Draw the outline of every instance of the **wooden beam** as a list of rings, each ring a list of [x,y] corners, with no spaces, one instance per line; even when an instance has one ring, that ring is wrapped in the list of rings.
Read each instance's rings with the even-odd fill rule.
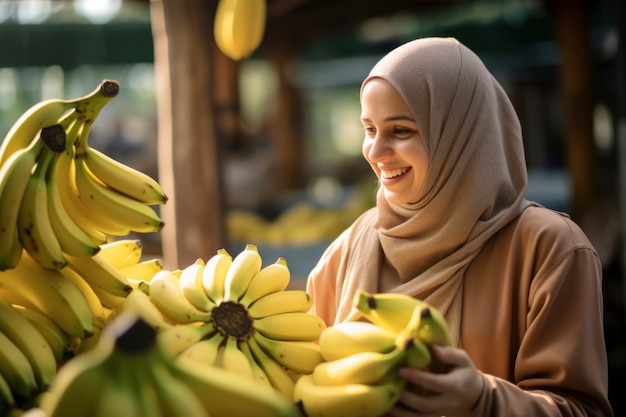
[[[215,3],[202,0],[155,0],[150,3],[154,45],[155,67],[157,82],[158,124],[158,149],[159,179],[171,199],[162,209],[162,215],[166,224],[162,232],[163,259],[166,268],[176,268],[185,266],[200,258],[206,259],[226,244],[224,218],[223,190],[220,148],[216,133],[214,110],[214,77],[213,65],[217,53],[212,32]]]

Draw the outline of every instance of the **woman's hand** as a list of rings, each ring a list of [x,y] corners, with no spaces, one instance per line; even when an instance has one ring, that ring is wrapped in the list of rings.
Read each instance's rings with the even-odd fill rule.
[[[472,410],[479,399],[483,386],[483,378],[475,368],[473,363],[465,351],[456,348],[444,346],[435,346],[432,353],[449,368],[449,372],[442,374],[437,374],[410,368],[401,368],[400,375],[407,381],[408,385],[414,384],[426,388],[431,392],[427,395],[421,395],[409,389],[405,389],[396,405],[388,412],[387,416],[398,417],[419,417],[462,415]]]

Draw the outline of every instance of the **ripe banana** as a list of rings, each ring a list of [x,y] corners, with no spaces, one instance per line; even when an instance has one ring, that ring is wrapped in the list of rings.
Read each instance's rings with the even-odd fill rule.
[[[28,254],[24,253],[21,261],[16,268],[0,272],[0,286],[6,290],[17,294],[50,318],[69,334],[82,339],[93,333],[93,317],[88,303],[77,286],[58,270],[45,269],[35,262]]]
[[[39,391],[35,372],[31,364],[25,354],[3,331],[0,331],[0,346],[3,346],[0,350],[0,373],[6,380],[15,396],[24,399],[32,399]]]
[[[287,287],[290,281],[290,271],[285,258],[281,257],[274,263],[263,267],[251,280],[246,291],[239,301],[241,304],[247,307],[257,300],[273,293],[284,291]]]
[[[206,366],[216,366],[221,347],[225,338],[220,333],[216,333],[204,339],[200,340],[187,345],[184,350],[179,349],[173,350],[166,345],[165,349],[168,351],[173,352],[179,362],[185,361]],[[179,350],[181,353],[176,354]]]
[[[216,304],[224,300],[225,279],[227,272],[232,264],[232,256],[224,249],[219,249],[216,254],[209,258],[205,265],[202,278],[202,284],[209,298]]]
[[[150,282],[150,287],[149,296],[152,301],[168,320],[174,323],[183,324],[197,322],[208,322],[211,318],[211,313],[200,311],[183,296],[179,289],[179,278],[168,270],[163,270],[156,273]]]
[[[366,318],[373,323],[388,329],[395,333],[402,331],[409,323],[415,307],[424,305],[423,301],[407,295],[394,293],[381,293],[371,294],[361,290],[356,295],[354,301],[354,307]]]
[[[420,318],[418,326],[417,324],[416,336],[427,345],[451,345],[452,343],[451,337],[447,323],[445,319],[438,310],[431,306],[427,305],[420,309]]]
[[[254,359],[260,366],[273,388],[283,395],[283,396],[291,401],[293,397],[295,382],[294,380],[285,368],[265,352],[256,342],[254,338],[249,338],[245,344],[249,349]]]
[[[246,357],[249,363],[251,369],[252,375],[252,379],[264,385],[269,387],[273,387],[268,377],[263,369],[260,365],[255,359],[253,354],[247,341],[242,341],[244,342],[239,342],[239,348]]]
[[[254,275],[258,273],[262,266],[262,259],[259,253],[256,245],[248,244],[233,260],[231,265],[227,270],[224,282],[224,300],[229,301],[238,301],[245,292]]]
[[[352,384],[376,384],[395,372],[402,363],[405,356],[404,348],[397,348],[389,352],[385,353],[370,351],[356,353],[349,356],[331,361],[325,361],[316,366],[312,374],[314,384],[319,385],[334,386]]]
[[[131,312],[142,318],[144,320],[158,332],[164,331],[173,328],[172,324],[167,322],[158,308],[152,302],[147,294],[138,289],[133,289],[128,295],[121,304],[118,305],[113,311],[110,316],[111,319],[124,312]],[[185,326],[180,326],[181,330]]]
[[[155,274],[164,269],[163,260],[160,258],[150,258],[122,268],[118,268],[129,280],[132,286],[132,280],[137,281],[150,281]]]
[[[88,169],[83,158],[75,157],[75,180],[78,193],[88,210],[92,211],[101,223],[104,218],[114,222],[123,229],[131,232],[148,233],[159,232],[162,228],[164,223],[152,207],[129,197],[110,188],[99,182]]]
[[[372,352],[386,353],[392,351],[396,345],[397,334],[390,331],[382,327],[369,322],[359,321],[349,321],[337,323],[328,327],[321,332],[319,339],[319,343],[320,351],[325,361],[331,361],[352,355],[361,352],[374,351]]]
[[[53,351],[50,345],[34,325],[11,306],[7,301],[0,297],[0,331],[6,335],[23,353],[29,362],[35,374],[38,388],[43,391],[48,388],[57,371],[57,362]]]
[[[168,199],[160,184],[154,179],[144,173],[126,165],[114,159],[92,147],[88,146],[84,154],[84,160],[87,167],[92,174],[101,182],[110,188],[135,200],[147,205],[160,204],[165,204]]]
[[[305,290],[286,290],[269,294],[253,302],[248,308],[249,314],[256,319],[260,319],[269,316],[289,313],[308,312],[313,304],[312,298]]]
[[[70,268],[61,268],[61,273],[74,283],[79,290],[80,290],[88,304],[91,312],[94,325],[102,327],[107,320],[107,314],[105,311],[102,301],[89,283],[80,275]]]
[[[193,389],[204,405],[206,412],[213,417],[228,417],[249,415],[253,409],[255,417],[299,417],[299,412],[289,399],[273,389],[265,387],[252,379],[214,366],[209,373],[202,367],[194,366],[192,362],[178,361],[175,368],[176,376]]]
[[[159,330],[158,329],[157,338],[162,348],[169,356],[176,357],[193,345],[212,337],[216,332],[214,326],[210,323],[205,323],[201,325],[182,324]]]
[[[141,260],[143,253],[143,249],[142,242],[138,239],[117,239],[100,245],[100,250],[99,255],[117,268],[122,269],[137,264]]]
[[[0,169],[0,271],[15,267],[19,261],[22,253],[22,245],[18,237],[18,219],[21,201],[30,179],[31,173],[43,148],[42,142],[35,140],[28,147],[16,151],[5,160]]]
[[[214,23],[214,35],[217,46],[224,54],[234,60],[240,60],[249,56],[261,43],[265,29],[266,11],[266,0],[219,0],[217,8]]]
[[[295,403],[299,405],[306,415],[322,417],[338,417],[342,416],[359,417],[377,417],[382,415],[393,406],[398,399],[403,389],[404,384],[400,378],[395,378],[379,384],[350,384],[335,386],[315,385],[312,375],[302,375],[295,384],[294,394],[293,398]]]
[[[205,266],[205,262],[199,258],[198,260],[184,268],[179,278],[179,287],[181,292],[189,301],[193,305],[200,310],[210,312],[215,307],[215,303],[209,298],[202,284],[202,279]]]
[[[54,173],[58,190],[65,209],[73,220],[95,243],[100,244],[107,242],[107,236],[98,227],[96,222],[95,213],[89,212],[83,202],[78,195],[75,184],[74,175],[74,159],[75,147],[70,145],[66,147],[65,151],[59,154],[54,162]],[[83,124],[82,122],[76,122],[72,127],[68,135],[68,142],[71,141],[70,137],[76,134],[75,130],[79,131]],[[128,233],[127,231],[116,228],[115,233]]]
[[[127,277],[118,269],[99,254],[89,257],[77,257],[66,255],[68,262],[67,267],[73,270],[89,283],[96,292],[99,289],[103,291],[119,297],[126,297],[132,289]]]
[[[51,225],[53,232],[57,239],[62,252],[79,257],[87,257],[92,256],[100,251],[99,245],[100,241],[94,241],[93,237],[86,233],[74,220],[66,209],[64,205],[57,181],[56,171],[56,167],[59,157],[55,155],[50,163],[46,176],[46,181],[47,207]]]
[[[319,344],[305,341],[290,341],[270,339],[257,332],[252,336],[259,346],[275,360],[286,368],[299,374],[310,374],[316,366],[324,361],[320,353]]]
[[[54,153],[45,148],[40,157],[33,173],[30,177],[21,202],[18,217],[18,236],[23,247],[29,254],[33,258],[45,268],[56,269],[61,269],[68,263],[64,255],[58,240],[54,232],[48,210],[46,172]]]
[[[326,325],[322,318],[313,314],[300,312],[288,312],[290,313],[278,314],[256,319],[254,320],[253,325],[256,331],[269,338],[279,340],[301,341],[312,342],[318,340],[322,331],[325,329]]]
[[[233,337],[227,337],[225,342],[222,346],[217,365],[223,369],[252,379],[253,375],[252,368],[247,357],[239,348],[237,338]]]
[[[67,360],[75,355],[74,344],[71,336],[58,326],[54,321],[44,314],[36,310],[15,304],[11,306],[21,315],[29,321],[46,340],[50,346],[57,362],[60,366]]]
[[[103,80],[96,89],[84,96],[74,99],[69,100],[57,99],[50,99],[39,102],[27,109],[16,121],[12,126],[6,135],[0,147],[0,165],[3,165],[7,158],[17,150],[27,146],[39,131],[44,127],[55,124],[69,110],[73,109],[78,113],[83,114],[96,102],[107,101],[115,97],[119,91],[119,84],[113,80]]]

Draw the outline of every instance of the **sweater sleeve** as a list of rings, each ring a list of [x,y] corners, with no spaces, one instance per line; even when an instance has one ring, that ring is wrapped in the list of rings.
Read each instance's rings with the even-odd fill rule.
[[[525,331],[515,358],[514,370],[514,382],[483,373],[485,383],[481,397],[472,415],[484,417],[505,416],[509,417],[588,416],[609,417],[613,414],[607,398],[607,362],[604,342],[601,279],[602,274],[599,260],[592,248],[582,246],[573,250],[555,266],[536,275],[530,287]]]

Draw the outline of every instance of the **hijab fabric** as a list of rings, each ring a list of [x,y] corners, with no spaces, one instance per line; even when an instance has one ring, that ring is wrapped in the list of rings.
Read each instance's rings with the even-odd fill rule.
[[[468,265],[490,237],[516,217],[531,203],[524,199],[527,177],[521,128],[513,107],[501,86],[474,53],[454,38],[423,38],[401,45],[382,58],[373,68],[361,86],[376,78],[381,78],[392,84],[406,102],[419,128],[429,155],[429,166],[425,181],[417,201],[411,204],[399,205],[388,202],[380,188],[377,193],[377,216],[352,249],[354,262],[347,269],[337,319],[345,319],[349,314],[350,302],[358,289],[380,292],[404,293],[424,300],[439,308],[449,322],[455,343],[460,346],[458,338],[461,316],[463,274]]]

